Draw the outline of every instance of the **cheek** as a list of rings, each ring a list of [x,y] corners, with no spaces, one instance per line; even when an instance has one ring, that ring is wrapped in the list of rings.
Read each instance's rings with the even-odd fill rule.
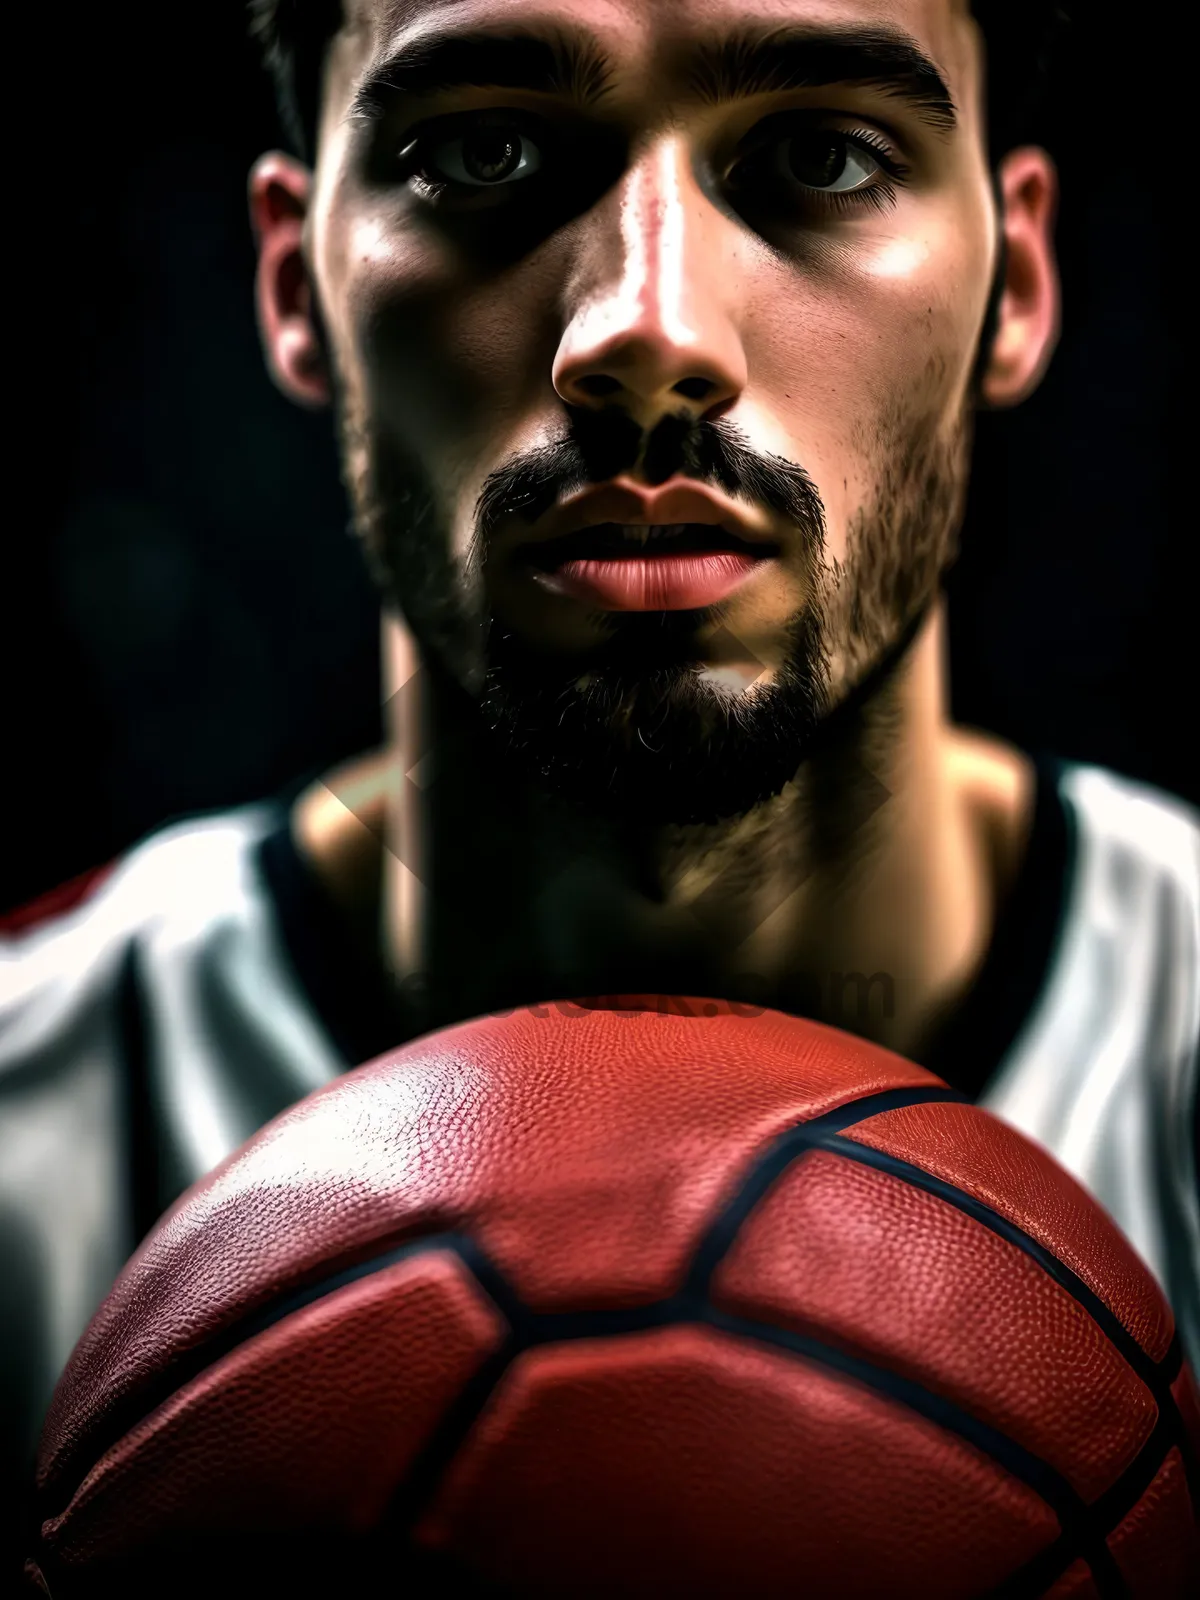
[[[773,258],[748,299],[745,323],[751,379],[743,407],[755,441],[805,466],[820,491],[827,515],[829,556],[844,559],[847,529],[855,513],[874,500],[890,460],[910,446],[914,433],[952,425],[962,414],[988,287],[986,263],[966,239],[959,219],[958,227],[927,228],[923,236],[900,235],[840,250],[830,247],[822,259],[789,269]]]
[[[496,455],[496,440],[510,435],[537,400],[549,391],[554,347],[555,267],[542,253],[506,270],[482,273],[431,228],[397,222],[395,216],[332,215],[327,236],[339,246],[326,260],[330,295],[339,312],[338,347],[346,377],[364,397],[365,408],[377,428],[397,434],[440,472],[455,469],[482,453]]]

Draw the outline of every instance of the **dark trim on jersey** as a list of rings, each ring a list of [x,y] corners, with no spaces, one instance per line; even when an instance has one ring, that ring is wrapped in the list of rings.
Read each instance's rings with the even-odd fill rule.
[[[1065,765],[1050,755],[1035,756],[1036,783],[1033,816],[1021,868],[1006,901],[1002,905],[979,974],[959,1010],[920,1059],[920,1064],[970,1095],[977,1096],[1008,1055],[1042,995],[1055,966],[1068,911],[1069,892],[1077,860],[1076,822],[1061,789]]]
[[[154,1105],[149,1053],[151,1032],[146,1008],[142,950],[137,940],[131,940],[121,966],[118,994],[118,1023],[126,1067],[123,1084],[128,1152],[130,1223],[132,1239],[140,1242],[152,1229],[174,1196],[164,1196],[160,1124]]]
[[[299,852],[292,836],[290,809],[282,809],[279,823],[258,843],[257,864],[276,912],[277,924],[295,972],[309,1002],[347,1067],[352,1069],[405,1042],[414,1031],[389,987],[382,966],[364,960],[360,941],[352,935],[342,913],[307,860]]]
[[[1034,811],[1022,866],[1014,886],[1002,908],[978,977],[960,1010],[919,1063],[971,1096],[977,1096],[1009,1051],[1046,985],[1060,940],[1075,857],[1073,820],[1060,791],[1062,764],[1051,756],[1036,757]],[[369,968],[328,891],[294,844],[288,810],[281,810],[279,822],[262,841],[257,852],[262,874],[277,911],[278,922],[294,968],[312,1006],[348,1067],[356,1066],[406,1041],[413,1032],[380,967]]]

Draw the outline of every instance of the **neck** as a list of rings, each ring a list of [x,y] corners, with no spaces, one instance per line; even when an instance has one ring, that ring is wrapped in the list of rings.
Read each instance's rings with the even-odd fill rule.
[[[941,606],[932,610],[896,668],[838,726],[783,793],[741,818],[714,826],[663,828],[597,819],[501,774],[487,741],[418,663],[407,635],[390,623],[387,657],[395,712],[384,873],[385,945],[396,976],[419,1002],[423,1030],[489,1011],[552,999],[623,993],[725,997],[817,1017],[917,1057],[969,986],[987,945],[999,897],[1016,864],[1030,796],[1029,774],[1020,757],[951,729],[945,706],[944,619]]]

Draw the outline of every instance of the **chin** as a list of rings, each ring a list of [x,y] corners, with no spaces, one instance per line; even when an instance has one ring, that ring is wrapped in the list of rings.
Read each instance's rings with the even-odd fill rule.
[[[538,784],[588,810],[662,824],[710,823],[743,815],[782,791],[804,761],[822,725],[828,705],[823,658],[815,625],[800,623],[785,667],[773,673],[680,660],[677,635],[673,652],[669,628],[644,628],[636,661],[623,653],[569,666],[529,655],[511,636],[496,640],[481,705],[486,723],[506,759]]]

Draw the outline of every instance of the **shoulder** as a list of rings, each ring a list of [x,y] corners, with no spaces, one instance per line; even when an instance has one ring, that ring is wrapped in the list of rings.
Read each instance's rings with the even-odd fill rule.
[[[86,874],[0,921],[0,1038],[12,1032],[18,1021],[40,1033],[56,1012],[63,1020],[85,1003],[113,995],[130,947],[204,941],[218,926],[241,918],[262,896],[255,865],[256,847],[283,815],[275,806],[260,804],[177,823],[150,836],[111,865]]]
[[[13,1170],[13,1117],[38,1126],[43,1144],[68,1147],[64,1129],[94,1103],[89,1129],[75,1135],[112,1169],[128,1134],[121,1120],[132,1113],[153,1145],[165,1204],[286,1105],[321,1085],[345,1066],[294,966],[286,922],[265,857],[287,829],[287,810],[265,803],[191,820],[156,833],[122,858],[93,893],[67,910],[0,941],[0,1192]]]
[[[992,737],[957,728],[948,748],[952,776],[958,789],[1002,853],[1019,860],[1034,799],[1035,774],[1040,767],[1042,782],[1051,782],[1072,833],[1073,843],[1123,862],[1130,868],[1170,881],[1187,899],[1200,902],[1200,813],[1184,799],[1097,765],[1043,758],[1038,761]]]
[[[1200,815],[1184,800],[1096,766],[1058,762],[1053,774],[1068,833],[1069,877],[1062,919],[1059,966],[1064,981],[1103,983],[1109,994],[1109,1008],[1119,1007],[1126,1020],[1140,1015],[1173,1038],[1175,1055],[1194,1054],[1200,1029]]]
[[[264,804],[204,816],[165,828],[141,842],[106,870],[35,902],[0,932],[0,1251],[27,1263],[30,1364],[19,1374],[31,1429],[73,1344],[139,1237],[165,1206],[286,1105],[328,1080],[337,1065],[289,970],[269,884],[261,868],[262,848],[287,820],[282,806]]]
[[[253,850],[271,828],[280,824],[284,813],[276,806],[264,803],[193,818],[156,831],[113,862],[84,873],[0,918],[0,948],[11,954],[13,947],[72,935],[90,929],[153,924],[167,917],[201,915],[245,879]]]
[[[1060,762],[1057,773],[1057,788],[1081,842],[1094,851],[1103,851],[1154,876],[1169,881],[1190,901],[1200,904],[1200,812],[1179,797],[1096,766]]]
[[[1194,1059],[1200,1030],[1200,815],[1185,800],[1097,766],[1061,761],[1042,763],[1042,784],[1052,788],[1064,823],[1067,855],[1057,940],[1038,1014],[1030,1020],[1034,1034],[1050,1029],[1061,1043],[1070,1038],[1081,1086],[1086,1063],[1112,1062],[1116,1026],[1129,1045],[1131,1069],[1163,1050],[1177,1063]],[[1072,1076],[1072,1067],[1064,1061],[1059,1080]]]
[[[944,747],[949,778],[959,802],[967,814],[969,830],[985,853],[987,873],[999,892],[1007,892],[1018,874],[1033,814],[1036,786],[1036,766],[1027,754],[993,736],[956,725],[950,731]]]
[[[1200,1028],[1200,820],[1195,809],[1179,798],[1096,766],[1056,761],[1045,764],[1066,824],[1068,858],[1056,945],[1038,1002],[983,1098],[984,1103],[1050,1148],[1114,1216],[1168,1289],[1193,1360],[1200,1361],[1200,1210],[1195,1145]]]

